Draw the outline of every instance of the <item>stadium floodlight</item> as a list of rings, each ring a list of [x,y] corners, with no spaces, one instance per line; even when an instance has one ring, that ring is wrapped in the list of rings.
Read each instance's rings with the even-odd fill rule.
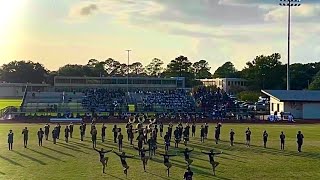
[[[301,5],[300,0],[280,0],[279,6],[287,6],[288,8],[288,50],[287,61],[288,59],[287,66],[287,90],[290,90],[290,41],[291,19],[291,7],[297,7]]]
[[[129,68],[130,56],[130,52],[133,50],[126,50],[128,54],[127,70],[127,94],[129,94]]]

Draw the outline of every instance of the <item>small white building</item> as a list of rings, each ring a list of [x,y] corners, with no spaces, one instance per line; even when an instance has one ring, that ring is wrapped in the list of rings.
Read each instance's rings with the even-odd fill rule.
[[[221,89],[228,93],[231,93],[232,90],[238,88],[240,88],[245,89],[247,86],[247,80],[240,78],[217,78],[213,79],[199,79],[203,84],[205,86],[216,86],[216,87]]]
[[[320,91],[298,90],[261,90],[263,91],[261,92],[270,97],[270,114],[275,114],[273,113],[278,112],[278,116],[281,112],[290,113],[291,113],[295,119],[316,120],[320,120]]]

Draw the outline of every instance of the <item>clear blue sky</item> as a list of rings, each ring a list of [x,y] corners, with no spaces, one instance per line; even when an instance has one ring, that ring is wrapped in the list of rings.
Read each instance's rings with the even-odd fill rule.
[[[40,62],[53,71],[65,64],[85,64],[89,59],[94,58],[100,60],[104,60],[111,57],[122,62],[126,62],[126,49],[132,49],[132,61],[139,61],[146,65],[154,57],[160,58],[167,63],[179,55],[187,55],[192,62],[204,59],[208,61],[213,71],[227,61],[231,61],[240,69],[245,66],[245,62],[252,60],[256,55],[278,52],[282,54],[282,61],[286,62],[287,9],[279,6],[279,0],[85,0],[0,0],[0,64],[6,63],[13,60],[31,60]],[[300,8],[293,8],[292,27],[292,62],[311,62],[320,60],[320,0],[303,0]]]

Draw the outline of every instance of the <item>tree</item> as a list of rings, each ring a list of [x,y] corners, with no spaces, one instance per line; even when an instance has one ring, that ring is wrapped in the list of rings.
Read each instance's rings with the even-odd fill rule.
[[[258,101],[259,98],[261,94],[260,92],[248,91],[243,91],[239,93],[238,92],[237,96],[240,100],[248,102],[254,102]]]
[[[314,76],[320,71],[320,64],[319,62],[317,63],[312,63],[304,64],[298,63],[290,65],[291,84],[291,89],[296,90],[298,90],[307,89],[309,85],[312,81]]]
[[[320,90],[320,71],[314,76],[313,80],[309,86],[309,90]]]
[[[95,59],[90,59],[87,64],[87,67],[91,69],[91,76],[97,77],[98,76],[102,76],[106,75],[105,68],[105,66],[106,62],[101,62]]]
[[[132,63],[130,66],[129,64],[130,74],[136,76],[140,75],[144,73],[144,69],[143,65],[139,62],[136,62]]]
[[[224,63],[221,67],[220,67],[216,70],[213,76],[215,78],[236,78],[238,76],[237,73],[238,72],[234,66],[233,63],[229,62]]]
[[[246,63],[246,67],[240,72],[241,77],[249,81],[250,87],[249,85],[249,89],[256,91],[260,91],[262,89],[284,89],[285,87],[286,72],[286,68],[280,61],[281,57],[279,53],[274,53],[274,54],[267,56],[262,55],[258,56],[252,61],[250,61]]]
[[[162,65],[164,64],[163,61],[159,60],[161,59],[155,58],[151,61],[151,63],[146,66],[145,71],[146,69],[146,74],[150,76],[155,76],[157,77],[162,73],[163,69]]]
[[[167,69],[163,72],[163,75],[166,77],[185,77],[185,83],[186,87],[192,87],[201,84],[201,82],[195,80],[195,75],[192,67],[192,63],[188,60],[188,58],[183,56],[179,56],[173,60],[167,65]]]
[[[201,60],[197,62],[196,61],[193,65],[193,69],[194,69],[196,79],[202,79],[209,78],[213,75],[210,72],[211,67],[209,67],[209,65],[207,61],[205,60]]]
[[[57,72],[59,76],[76,76],[81,77],[88,76],[88,70],[87,68],[85,72],[84,70],[84,66],[82,65],[72,64],[68,64],[64,66],[59,68],[59,70]]]
[[[1,67],[1,81],[3,81],[13,83],[41,83],[45,82],[48,71],[43,65],[39,63],[35,63],[31,61],[12,61],[11,63],[5,64]]]
[[[108,75],[112,76],[117,74],[118,70],[119,69],[121,64],[119,64],[121,63],[111,58],[107,58],[109,59],[105,60],[104,67],[105,65],[105,70],[107,74]]]

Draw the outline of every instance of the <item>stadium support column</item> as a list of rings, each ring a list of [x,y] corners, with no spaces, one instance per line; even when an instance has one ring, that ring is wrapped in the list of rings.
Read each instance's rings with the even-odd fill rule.
[[[128,54],[128,58],[127,61],[128,59],[127,66],[127,93],[129,96],[129,69],[130,55],[131,50],[126,50]]]
[[[295,6],[296,7],[301,5],[300,0],[280,0],[279,6],[288,6],[288,47],[287,64],[287,90],[290,90],[290,42],[291,20],[291,7]]]

